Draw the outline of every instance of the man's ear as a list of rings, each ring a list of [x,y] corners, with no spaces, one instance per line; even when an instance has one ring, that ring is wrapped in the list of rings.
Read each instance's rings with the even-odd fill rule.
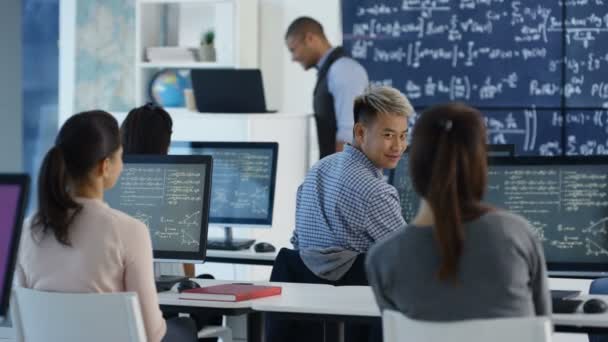
[[[366,130],[364,125],[360,122],[354,124],[353,132],[354,138],[358,145],[362,144],[366,132],[364,131]]]
[[[304,42],[306,46],[311,46],[315,41],[317,37],[314,34],[310,32],[306,32],[304,35],[304,37],[303,42]]]

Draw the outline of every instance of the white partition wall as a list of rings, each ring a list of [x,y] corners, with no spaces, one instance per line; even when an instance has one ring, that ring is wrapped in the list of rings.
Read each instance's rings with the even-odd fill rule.
[[[0,127],[0,172],[15,172],[22,171],[23,167],[22,157],[23,143],[22,133],[23,129],[22,118],[22,57],[21,0],[4,0],[1,5],[0,16],[0,42],[2,42],[2,53],[0,53],[0,74],[2,78],[0,85],[0,103],[1,107],[0,116],[2,123]]]

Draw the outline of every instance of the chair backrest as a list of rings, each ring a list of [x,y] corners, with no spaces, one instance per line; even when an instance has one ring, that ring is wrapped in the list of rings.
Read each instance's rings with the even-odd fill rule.
[[[17,341],[37,342],[52,341],[74,342],[79,341],[117,341],[142,342],[146,341],[146,336],[138,299],[135,293],[109,293],[105,294],[45,292],[23,288],[17,288],[12,298],[11,306],[13,313],[13,321],[16,332]]]
[[[551,324],[548,317],[501,318],[444,322],[413,320],[396,311],[386,310],[383,314],[383,334],[385,342],[437,342],[441,341],[462,342],[484,342],[488,341],[499,342],[551,342]]]
[[[365,254],[359,254],[348,272],[338,281],[332,281],[321,278],[317,276],[311,271],[308,268],[303,261],[298,250],[293,250],[286,248],[281,248],[275,259],[273,268],[270,277],[270,281],[279,282],[305,283],[324,284],[328,284],[338,286],[362,286],[369,285],[365,272]]]

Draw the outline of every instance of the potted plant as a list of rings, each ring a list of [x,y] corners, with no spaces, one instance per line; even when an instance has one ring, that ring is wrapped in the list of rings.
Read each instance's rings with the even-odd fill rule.
[[[201,39],[199,52],[199,56],[201,61],[216,61],[216,54],[214,46],[214,41],[215,35],[214,31],[210,29],[206,31],[201,35]]]

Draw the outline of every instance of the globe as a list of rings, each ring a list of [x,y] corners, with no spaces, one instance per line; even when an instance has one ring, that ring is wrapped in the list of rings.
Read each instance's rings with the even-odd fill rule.
[[[164,107],[185,107],[184,90],[191,87],[190,82],[189,71],[185,70],[180,70],[166,69],[157,73],[152,79],[150,83],[150,95],[156,103]]]

